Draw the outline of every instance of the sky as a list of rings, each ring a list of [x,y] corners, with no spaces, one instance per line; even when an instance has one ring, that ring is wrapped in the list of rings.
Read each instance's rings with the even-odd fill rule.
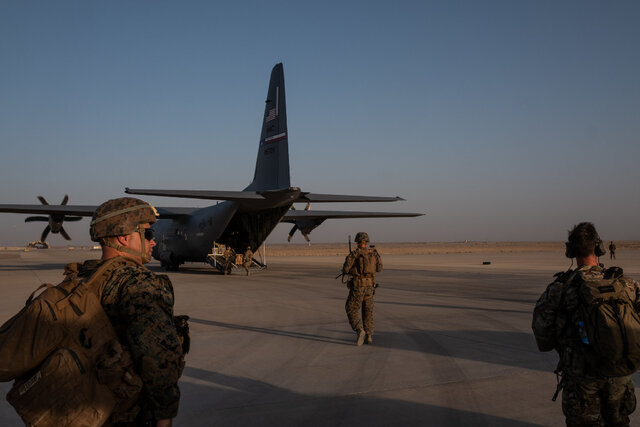
[[[564,1],[290,1],[55,1],[3,0],[0,6],[0,203],[38,203],[38,194],[57,205],[67,193],[71,204],[96,204],[123,195],[124,187],[211,190],[242,190],[252,179],[269,76],[275,63],[284,63],[292,184],[310,192],[404,197],[407,201],[378,204],[315,204],[310,209],[424,212],[420,218],[327,221],[311,233],[312,242],[340,242],[359,231],[368,231],[373,242],[523,241],[564,240],[568,229],[580,221],[593,221],[604,240],[640,239],[639,159],[640,150],[640,2]],[[0,215],[0,245],[21,245],[38,238],[46,223],[24,223],[25,215],[4,213]],[[64,224],[76,244],[88,244],[88,220]],[[157,206],[204,206],[207,202],[172,198],[146,198]],[[290,224],[276,227],[267,243],[285,243]],[[60,235],[49,235],[51,245],[65,244]]]

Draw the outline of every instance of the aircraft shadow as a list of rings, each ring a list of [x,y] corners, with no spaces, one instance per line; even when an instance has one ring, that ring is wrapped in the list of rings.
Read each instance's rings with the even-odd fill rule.
[[[471,411],[393,399],[368,397],[364,395],[321,395],[297,393],[259,380],[223,374],[187,366],[184,371],[180,386],[182,393],[181,410],[175,422],[179,425],[193,425],[194,421],[202,425],[231,426],[243,425],[260,426],[354,426],[423,425],[445,426],[451,425],[530,427],[537,424]]]

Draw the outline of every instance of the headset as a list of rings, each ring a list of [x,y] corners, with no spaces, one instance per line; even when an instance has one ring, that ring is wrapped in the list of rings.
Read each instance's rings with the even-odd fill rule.
[[[606,252],[603,241],[598,236],[595,243],[594,254],[598,257],[603,256]],[[573,247],[569,241],[565,242],[565,252],[565,256],[568,258],[575,258],[576,256],[575,252]]]

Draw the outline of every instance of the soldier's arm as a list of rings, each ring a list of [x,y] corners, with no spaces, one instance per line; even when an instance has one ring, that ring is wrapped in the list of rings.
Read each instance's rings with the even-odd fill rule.
[[[173,308],[173,292],[170,281],[160,276],[143,274],[133,278],[125,287],[121,304],[123,313],[128,325],[126,330],[127,340],[144,385],[144,394],[156,420],[165,420],[173,418],[177,415],[180,396],[178,382],[183,366],[181,345],[172,320]]]
[[[622,276],[629,296],[637,313],[640,313],[640,284],[636,281],[626,276]]]
[[[374,248],[376,259],[376,271],[378,272],[382,271],[382,267],[383,269],[381,258],[378,252]]]
[[[557,347],[556,338],[556,317],[561,302],[564,283],[556,281],[550,284],[538,300],[534,309],[532,323],[532,328],[538,347],[540,351],[549,351]]]
[[[352,251],[346,258],[342,268],[342,272],[345,274],[350,274],[350,272],[353,267],[355,261],[355,257]]]

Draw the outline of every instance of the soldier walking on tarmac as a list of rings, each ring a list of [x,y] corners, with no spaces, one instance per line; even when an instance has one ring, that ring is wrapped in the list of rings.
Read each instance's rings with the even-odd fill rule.
[[[342,273],[352,276],[348,281],[349,293],[345,306],[346,312],[351,326],[357,335],[357,345],[361,347],[362,343],[373,344],[372,336],[374,329],[373,313],[374,305],[374,298],[376,284],[375,279],[375,273],[382,271],[382,264],[380,256],[376,250],[367,246],[370,240],[368,234],[364,232],[357,232],[355,240],[358,247],[347,256],[342,268]]]
[[[225,260],[224,269],[224,275],[230,275],[232,271],[233,265],[232,266],[235,255],[234,251],[231,247],[230,245],[226,245],[226,249],[224,253],[224,262]]]
[[[252,264],[253,257],[253,253],[250,246],[246,246],[248,247],[243,255],[243,267],[245,268],[247,276],[251,275],[250,274],[250,268]]]
[[[614,242],[612,241],[610,241],[609,248],[610,254],[610,258],[611,260],[615,260],[616,258],[615,254],[616,250],[616,246]]]

